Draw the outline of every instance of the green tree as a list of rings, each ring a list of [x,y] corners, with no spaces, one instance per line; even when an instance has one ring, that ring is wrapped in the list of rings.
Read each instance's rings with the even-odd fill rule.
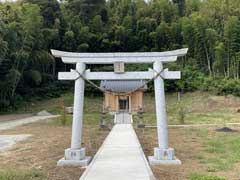
[[[240,37],[239,39],[240,31],[239,33],[240,22],[237,16],[230,16],[225,23],[224,30],[224,38],[226,46],[227,52],[227,77],[234,76],[236,79],[236,75],[237,77],[239,73],[238,69],[238,59],[236,55],[240,50]],[[233,72],[231,71],[232,69],[233,71]]]
[[[171,37],[170,29],[167,23],[163,22],[156,28],[156,41],[158,50],[163,51],[169,48],[170,47]]]
[[[173,0],[173,2],[177,4],[178,8],[179,17],[180,16],[184,16],[185,12],[185,0]]]
[[[214,75],[217,76],[223,76],[227,77],[226,70],[226,61],[227,55],[224,44],[223,42],[220,42],[216,45],[215,50],[215,60],[213,66]]]
[[[100,15],[98,15],[94,17],[92,21],[92,25],[91,26],[92,32],[99,33],[101,33],[103,30],[103,23]]]

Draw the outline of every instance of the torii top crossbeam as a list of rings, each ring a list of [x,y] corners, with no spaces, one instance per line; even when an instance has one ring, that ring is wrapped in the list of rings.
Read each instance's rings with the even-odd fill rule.
[[[113,64],[117,62],[130,63],[139,63],[170,62],[176,61],[178,56],[183,56],[187,53],[188,49],[186,48],[172,51],[158,52],[149,52],[115,53],[79,53],[67,52],[55,50],[51,50],[52,54],[56,57],[61,58],[64,63],[73,64],[81,63],[88,64]],[[122,74],[117,74],[113,72],[90,72],[90,70],[85,71],[84,76],[85,74],[86,79],[91,80],[103,80],[101,79],[110,80],[119,80],[150,79],[154,77],[155,71],[150,69],[149,71],[133,72],[126,72]],[[75,70],[70,72],[59,72],[59,80],[72,80],[76,79],[79,75]],[[160,75],[166,79],[180,79],[180,71],[169,71],[166,68]]]
[[[152,63],[156,61],[167,62],[172,62],[177,60],[177,57],[186,55],[186,54],[188,50],[187,48],[184,49],[180,49],[172,51],[158,52],[131,52],[117,53],[79,53],[67,52],[55,50],[51,50],[52,54],[56,57],[62,58],[63,63],[74,64],[79,63],[81,62],[87,64],[112,64],[116,62],[133,63]]]

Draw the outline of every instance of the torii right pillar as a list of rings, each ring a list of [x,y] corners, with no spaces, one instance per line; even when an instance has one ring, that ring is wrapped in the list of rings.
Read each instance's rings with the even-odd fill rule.
[[[158,143],[158,147],[154,147],[154,156],[149,156],[149,161],[151,165],[172,165],[170,164],[180,165],[181,161],[176,158],[174,153],[174,149],[173,148],[169,148],[168,141],[168,128],[167,121],[166,104],[165,99],[164,82],[163,78],[159,75],[154,81],[155,95],[156,111],[157,125]],[[153,66],[154,70],[155,70],[156,74],[161,72],[162,70],[163,72],[163,67],[162,62],[158,61],[156,61]]]

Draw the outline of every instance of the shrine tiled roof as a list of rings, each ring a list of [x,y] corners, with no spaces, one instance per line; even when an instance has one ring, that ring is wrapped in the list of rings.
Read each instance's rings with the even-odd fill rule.
[[[145,81],[143,80],[102,80],[101,83],[100,87],[105,90],[107,91],[118,92],[128,92],[140,87],[139,91],[140,90],[145,90],[147,89],[147,85],[143,85],[145,84]]]

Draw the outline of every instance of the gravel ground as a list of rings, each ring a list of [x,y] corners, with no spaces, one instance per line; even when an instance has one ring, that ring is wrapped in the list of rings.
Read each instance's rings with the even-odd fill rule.
[[[25,118],[30,117],[33,115],[31,114],[12,114],[8,115],[0,115],[0,122],[3,122],[8,121],[21,119]]]
[[[55,118],[60,116],[56,115],[51,115],[49,116],[33,116],[21,119],[14,120],[10,120],[2,122],[0,122],[0,131],[3,130],[11,129],[22,125],[31,123],[43,120],[45,120]]]
[[[20,135],[0,135],[0,150],[1,152],[4,151],[8,150],[14,146],[18,141],[22,141],[27,139],[27,138],[31,136],[30,134],[22,134]]]

